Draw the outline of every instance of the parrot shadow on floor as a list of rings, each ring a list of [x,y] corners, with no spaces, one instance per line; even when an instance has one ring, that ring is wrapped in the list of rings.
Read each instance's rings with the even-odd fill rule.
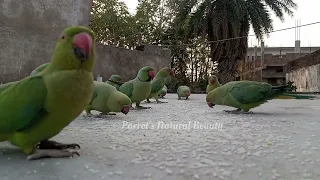
[[[282,116],[286,117],[290,115],[291,116],[301,116],[305,114],[301,113],[285,112],[267,112],[251,111],[247,112],[231,110],[225,110],[221,111],[223,114],[238,115],[244,115],[252,117],[258,116],[257,117],[269,116],[267,117],[272,116]]]
[[[0,146],[0,150],[1,148],[0,152],[3,158],[6,157],[6,159],[11,158],[13,157],[18,158],[24,159],[25,157],[23,153],[22,154],[20,149],[10,145],[8,146]]]
[[[127,120],[127,116],[126,118],[125,115],[122,115],[120,114],[116,116],[110,115],[102,115],[102,116],[98,114],[93,114],[95,115],[83,115],[82,118],[84,121],[90,121],[88,122],[103,120],[103,121],[107,120],[108,122],[111,121],[123,121]]]

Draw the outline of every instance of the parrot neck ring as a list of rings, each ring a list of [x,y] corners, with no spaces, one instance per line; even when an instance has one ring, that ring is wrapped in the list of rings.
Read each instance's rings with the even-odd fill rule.
[[[116,84],[124,84],[121,82],[117,82],[110,79],[106,80],[108,81]]]
[[[146,80],[145,81],[140,79],[140,77],[137,78],[142,82],[150,82],[152,79],[150,77]]]

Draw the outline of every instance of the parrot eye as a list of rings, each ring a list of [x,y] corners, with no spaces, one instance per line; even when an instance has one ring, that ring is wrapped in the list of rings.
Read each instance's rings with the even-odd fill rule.
[[[65,38],[64,34],[61,38],[61,39],[65,39]]]

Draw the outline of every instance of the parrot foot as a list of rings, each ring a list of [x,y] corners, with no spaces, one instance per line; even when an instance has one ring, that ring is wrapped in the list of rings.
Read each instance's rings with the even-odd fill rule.
[[[241,111],[243,110],[239,108],[235,110],[224,110],[224,112],[236,114],[251,114],[254,112],[250,111],[247,112],[243,111]]]
[[[147,98],[145,102],[147,103],[151,103],[152,102],[148,99]]]
[[[86,113],[86,116],[89,117],[93,117],[93,114],[89,113]]]
[[[136,109],[151,109],[151,107],[138,106],[137,105]]]
[[[159,101],[159,100],[155,102],[160,103],[169,103],[167,102]]]
[[[243,114],[253,114],[253,112],[251,111],[246,112],[242,111]]]
[[[75,155],[80,156],[79,152],[75,151],[62,150],[52,149],[37,149],[34,153],[28,156],[27,157],[28,160],[35,160],[47,158],[58,158],[73,157]]]
[[[101,116],[110,115],[118,115],[115,113],[105,113],[107,114],[103,113],[98,114]]]
[[[56,150],[72,149],[81,148],[79,144],[74,144],[76,143],[70,144],[65,144],[54,141],[47,140],[43,140],[45,141],[40,142],[38,146],[38,149],[58,149]]]

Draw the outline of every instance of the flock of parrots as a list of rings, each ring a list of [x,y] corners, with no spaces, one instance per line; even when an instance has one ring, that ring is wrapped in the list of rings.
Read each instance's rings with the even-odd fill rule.
[[[94,81],[93,72],[96,55],[96,41],[94,32],[87,27],[77,26],[65,28],[58,40],[50,62],[42,65],[31,72],[30,76],[20,80],[0,85],[0,134],[0,141],[7,141],[23,150],[29,160],[48,158],[70,157],[79,154],[74,148],[81,147],[77,144],[63,144],[49,139],[58,134],[85,110],[87,115],[91,115],[91,110],[96,110],[105,115],[114,115],[114,112],[121,112],[127,114],[132,107],[132,103],[136,104],[136,109],[149,109],[140,105],[142,101],[154,98],[157,103],[162,103],[159,99],[166,95],[167,91],[164,80],[168,77],[174,77],[173,71],[166,67],[162,69],[155,75],[153,68],[148,66],[141,68],[137,74],[136,78],[127,82],[121,82],[121,76],[113,75],[105,82]],[[274,87],[267,83],[248,81],[235,81],[221,85],[213,74],[208,81],[206,101],[209,107],[216,105],[223,105],[237,108],[234,112],[247,112],[252,108],[256,107],[271,99],[281,98],[311,99],[315,96],[302,96],[286,93],[286,86]],[[178,99],[182,97],[188,98],[192,92],[188,86],[180,86],[177,91]]]

